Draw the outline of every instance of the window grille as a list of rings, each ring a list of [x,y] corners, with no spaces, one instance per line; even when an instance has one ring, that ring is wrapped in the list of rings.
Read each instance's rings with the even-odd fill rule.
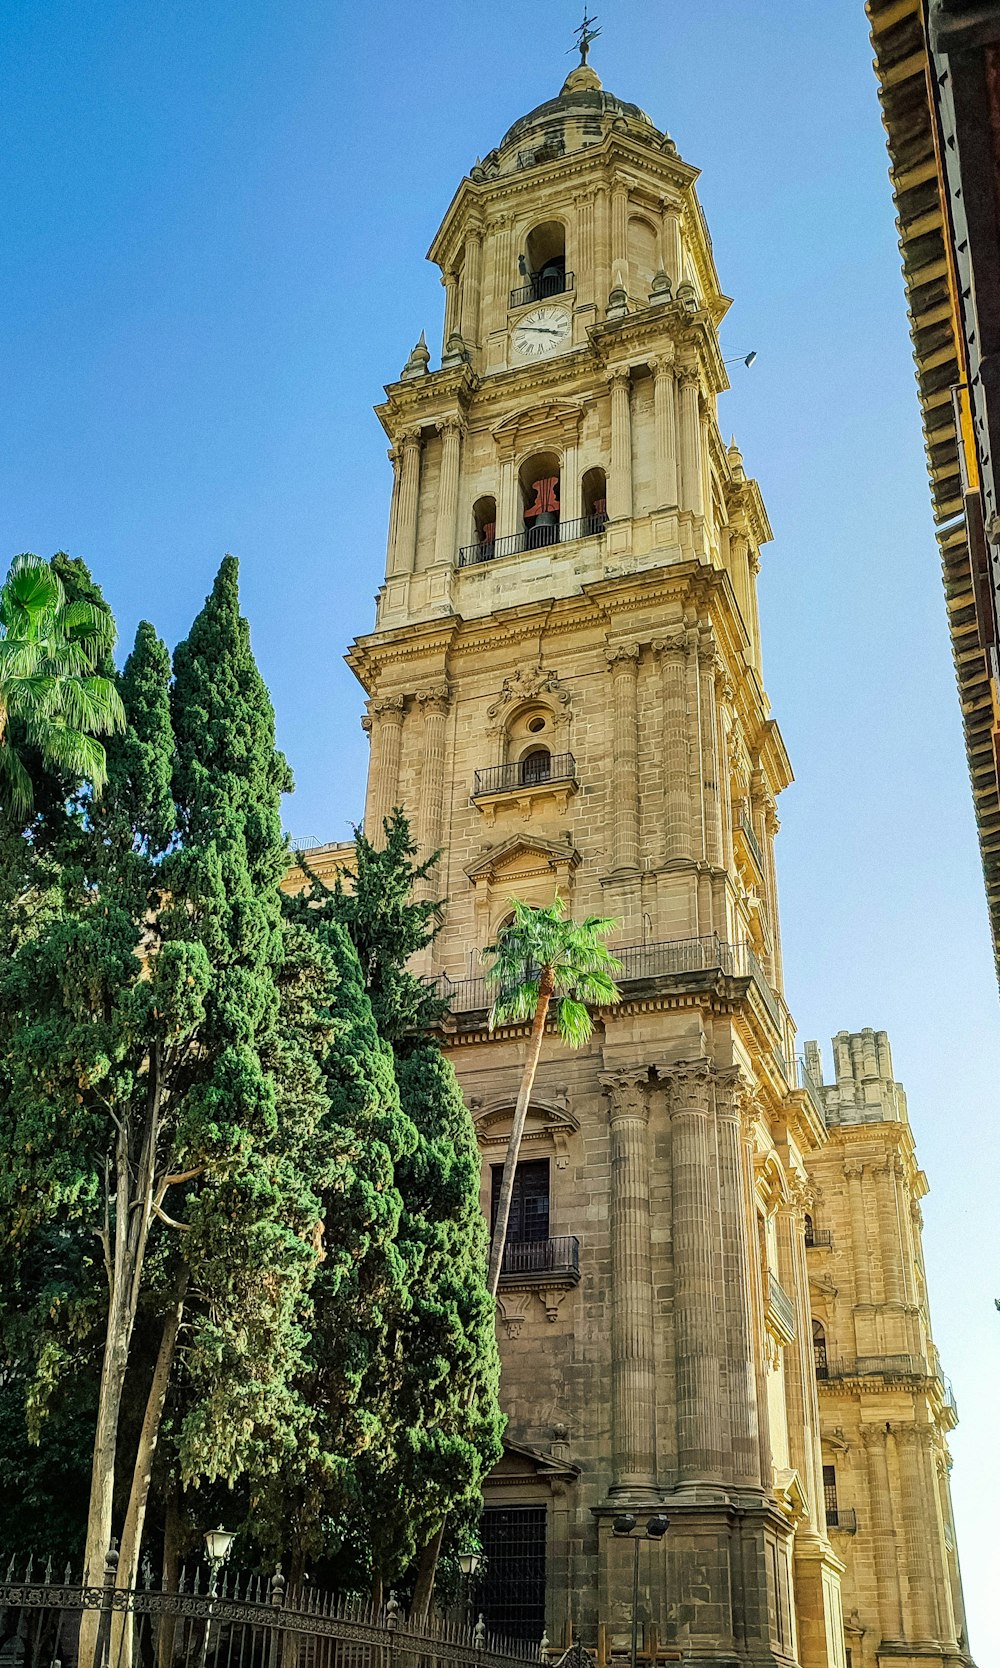
[[[546,1507],[522,1506],[518,1507],[487,1507],[483,1510],[480,1530],[484,1555],[484,1570],[478,1586],[476,1600],[488,1630],[512,1639],[540,1641],[545,1629],[546,1538]]]
[[[545,1241],[549,1236],[549,1161],[545,1159],[519,1163],[516,1168],[507,1235],[507,1244]],[[495,1224],[499,1201],[503,1167],[498,1165],[492,1167],[491,1227]]]

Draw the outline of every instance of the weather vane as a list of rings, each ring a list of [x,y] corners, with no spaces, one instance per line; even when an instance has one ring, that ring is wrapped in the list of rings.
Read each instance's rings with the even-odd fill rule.
[[[571,51],[579,49],[581,65],[587,64],[589,49],[592,41],[598,37],[602,31],[592,27],[597,21],[597,17],[589,17],[585,9],[582,23],[575,32],[578,38],[574,48],[568,49]]]

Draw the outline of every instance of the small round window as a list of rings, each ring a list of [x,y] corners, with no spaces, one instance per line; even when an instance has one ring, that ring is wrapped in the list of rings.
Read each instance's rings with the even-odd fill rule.
[[[542,731],[545,727],[545,721],[544,717],[538,716],[531,719],[527,724],[527,728],[530,733],[536,734]]]

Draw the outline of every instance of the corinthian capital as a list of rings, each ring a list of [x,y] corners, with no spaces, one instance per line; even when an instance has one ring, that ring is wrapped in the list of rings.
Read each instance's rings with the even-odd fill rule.
[[[447,684],[440,684],[416,692],[414,699],[425,712],[429,710],[440,711],[447,711],[450,700],[450,691]]]
[[[886,1447],[887,1433],[883,1425],[863,1425],[860,1432],[863,1445],[867,1451],[884,1451]]]
[[[694,1111],[707,1113],[714,1068],[710,1060],[698,1059],[658,1068],[658,1077],[666,1086],[671,1115]]]
[[[401,694],[371,698],[368,704],[369,713],[373,718],[377,718],[381,721],[398,722],[402,721],[405,697]]]
[[[844,1161],[843,1172],[847,1180],[856,1180],[862,1178],[864,1171],[864,1166],[863,1162],[857,1159],[847,1159]]]
[[[652,649],[655,656],[660,657],[670,655],[683,659],[687,656],[688,650],[687,632],[682,626],[677,628],[652,641]]]
[[[604,649],[609,666],[613,669],[622,664],[636,663],[639,658],[639,643],[622,642],[608,645]]]
[[[637,1069],[602,1074],[600,1081],[610,1101],[610,1116],[612,1124],[621,1119],[639,1119],[647,1121],[649,1113],[648,1095],[649,1083],[649,1070]]]

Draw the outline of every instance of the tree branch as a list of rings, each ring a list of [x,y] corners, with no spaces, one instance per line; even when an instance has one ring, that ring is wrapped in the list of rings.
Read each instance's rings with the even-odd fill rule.
[[[190,1231],[190,1224],[185,1224],[174,1219],[164,1212],[158,1203],[154,1200],[152,1204],[152,1213],[169,1226],[180,1231]]]

